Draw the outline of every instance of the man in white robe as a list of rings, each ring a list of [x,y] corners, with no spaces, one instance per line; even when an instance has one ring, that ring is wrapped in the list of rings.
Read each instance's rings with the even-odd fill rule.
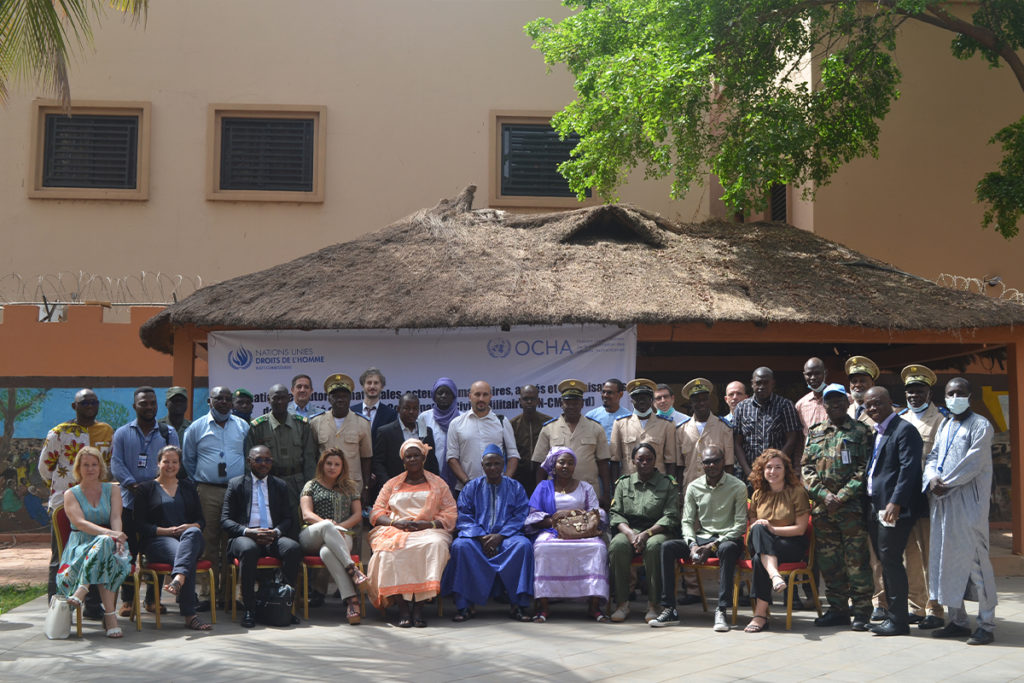
[[[970,410],[971,386],[965,378],[955,377],[946,384],[946,406],[953,415],[942,422],[937,432],[934,446],[927,457],[923,474],[923,484],[929,495],[931,521],[929,571],[929,593],[931,598],[946,606],[949,620],[945,626],[932,632],[936,638],[959,638],[968,636],[967,644],[980,645],[993,642],[994,615],[997,598],[994,575],[989,555],[989,504],[993,471],[991,451],[993,428],[987,419]],[[964,599],[978,600],[978,628],[971,633]]]

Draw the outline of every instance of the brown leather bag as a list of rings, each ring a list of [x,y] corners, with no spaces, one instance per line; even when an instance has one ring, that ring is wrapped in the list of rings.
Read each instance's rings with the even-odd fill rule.
[[[597,537],[600,533],[600,516],[598,511],[595,509],[582,512],[577,512],[564,516],[556,521],[554,527],[559,538],[569,540]]]

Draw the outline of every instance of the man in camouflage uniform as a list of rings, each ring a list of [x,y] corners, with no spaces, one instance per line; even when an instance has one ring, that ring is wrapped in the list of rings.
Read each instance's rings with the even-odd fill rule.
[[[294,514],[298,514],[300,492],[306,482],[314,478],[317,459],[317,445],[306,418],[288,411],[290,396],[288,388],[281,384],[276,384],[268,390],[271,413],[253,419],[245,443],[245,452],[249,453],[254,446],[263,445],[269,448],[273,457],[272,475],[283,479],[288,487],[291,507]]]
[[[849,604],[852,601],[853,631],[868,631],[871,608],[872,578],[869,565],[868,534],[864,523],[863,498],[865,474],[873,443],[872,429],[847,415],[849,404],[845,388],[838,384],[830,384],[822,393],[828,419],[812,426],[808,435],[802,463],[803,481],[813,505],[812,511],[816,543],[815,561],[826,583],[826,595],[829,605],[829,612],[815,620],[815,626],[843,626],[851,624]]]

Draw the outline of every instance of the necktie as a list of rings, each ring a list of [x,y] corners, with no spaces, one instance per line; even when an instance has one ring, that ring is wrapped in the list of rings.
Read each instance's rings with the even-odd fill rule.
[[[269,514],[268,514],[266,497],[264,493],[264,487],[267,483],[263,480],[258,480],[257,490],[259,513],[259,519],[260,527],[264,529],[269,528]]]
[[[863,405],[858,405],[855,411],[855,419],[859,419],[865,409]]]

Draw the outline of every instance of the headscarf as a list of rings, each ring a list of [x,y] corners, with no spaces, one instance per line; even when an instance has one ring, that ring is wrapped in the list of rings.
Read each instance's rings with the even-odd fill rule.
[[[481,461],[489,455],[499,455],[502,459],[504,463],[507,460],[504,452],[502,448],[498,445],[493,443],[487,445],[484,449],[481,457]]]
[[[545,459],[540,466],[546,472],[550,475],[554,468],[557,459],[563,454],[569,454],[575,463],[577,462],[577,458],[574,452],[568,447],[560,446],[562,447],[553,447],[549,452]]]
[[[420,451],[425,459],[427,455],[432,448],[417,438],[410,438],[403,442],[400,447],[400,457],[403,457],[406,450],[411,447],[417,447]]]
[[[441,377],[435,382],[431,394],[432,398],[441,386],[451,389],[454,399],[447,410],[441,410],[437,407],[436,402],[432,410],[434,420],[447,435],[449,425],[452,420],[458,416],[458,393],[455,381],[447,377]]]

